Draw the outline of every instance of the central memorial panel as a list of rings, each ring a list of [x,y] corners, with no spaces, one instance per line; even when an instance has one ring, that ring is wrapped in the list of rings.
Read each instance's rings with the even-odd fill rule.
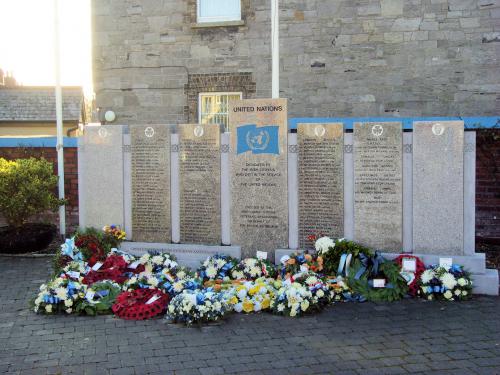
[[[330,236],[336,238],[343,237],[344,231],[344,205],[343,196],[344,192],[343,179],[343,123],[328,123],[322,124],[318,123],[302,124],[298,123],[297,128],[299,192],[299,248],[314,249],[314,243],[307,238],[310,234]]]
[[[217,245],[221,244],[220,193],[220,129],[218,125],[183,124],[179,126],[180,153],[179,157],[180,169],[180,238],[182,243]]]
[[[132,212],[132,231],[133,241],[142,242],[171,242],[170,182],[170,127],[166,125],[130,125],[131,139],[131,153]]]
[[[242,257],[255,256],[257,251],[274,251],[276,248],[288,248],[288,199],[287,176],[287,99],[256,99],[231,101],[229,107],[229,120],[231,136],[230,148],[231,160],[231,244],[242,246]]]
[[[402,252],[402,125],[398,122],[383,122],[381,123],[354,123],[354,174],[355,178],[354,195],[354,239],[363,245],[390,252]]]

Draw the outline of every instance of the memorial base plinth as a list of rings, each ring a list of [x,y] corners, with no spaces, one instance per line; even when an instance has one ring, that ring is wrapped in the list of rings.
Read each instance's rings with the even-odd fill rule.
[[[224,254],[239,259],[241,258],[241,248],[238,246],[213,246],[190,244],[147,243],[141,242],[124,242],[121,246],[121,250],[130,254],[137,256],[143,255],[149,251],[167,252],[176,257],[179,264],[196,270],[207,257],[217,254]]]
[[[439,264],[439,258],[443,257],[448,258],[452,258],[454,263],[462,266],[466,271],[471,272],[474,285],[473,290],[474,294],[499,295],[499,274],[497,269],[486,269],[485,253],[475,253],[474,255],[466,256],[441,255],[437,254],[426,254],[412,253],[412,255],[419,257],[424,263],[427,266],[434,264]],[[275,252],[275,264],[279,264],[282,256],[303,252],[303,250],[281,249],[277,249]],[[395,253],[381,253],[387,259],[392,259],[401,254]]]

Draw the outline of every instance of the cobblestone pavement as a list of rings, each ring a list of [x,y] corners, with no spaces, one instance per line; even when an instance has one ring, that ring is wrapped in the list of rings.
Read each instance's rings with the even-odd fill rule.
[[[223,324],[200,328],[190,328],[165,324],[163,320],[136,322],[119,320],[112,317],[40,316],[28,310],[27,303],[50,273],[50,262],[47,258],[29,259],[0,257],[0,373],[15,374],[224,374],[412,374],[500,374],[500,298],[478,297],[471,301],[462,303],[442,303],[407,300],[390,304],[352,303],[338,304],[319,314],[297,319],[279,317],[268,314],[252,315],[232,315]]]

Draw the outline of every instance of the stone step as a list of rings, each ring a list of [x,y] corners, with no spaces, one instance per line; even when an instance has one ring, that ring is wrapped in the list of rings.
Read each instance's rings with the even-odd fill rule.
[[[472,274],[473,284],[473,294],[481,294],[499,296],[499,275],[498,270],[494,269],[486,269],[484,274]]]

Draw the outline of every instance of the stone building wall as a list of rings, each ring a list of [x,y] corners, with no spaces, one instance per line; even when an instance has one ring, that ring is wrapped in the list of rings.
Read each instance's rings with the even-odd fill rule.
[[[290,99],[289,116],[370,116],[497,115],[500,108],[500,0],[280,0],[281,96]],[[242,90],[247,97],[269,97],[271,93],[270,21],[270,0],[242,0],[243,26],[196,28],[196,0],[94,0],[92,4],[93,18],[93,64],[97,106],[115,110],[119,123],[173,123],[191,121],[193,114],[192,97],[197,93],[188,87],[194,75],[232,74],[235,81],[243,80],[250,89]]]

